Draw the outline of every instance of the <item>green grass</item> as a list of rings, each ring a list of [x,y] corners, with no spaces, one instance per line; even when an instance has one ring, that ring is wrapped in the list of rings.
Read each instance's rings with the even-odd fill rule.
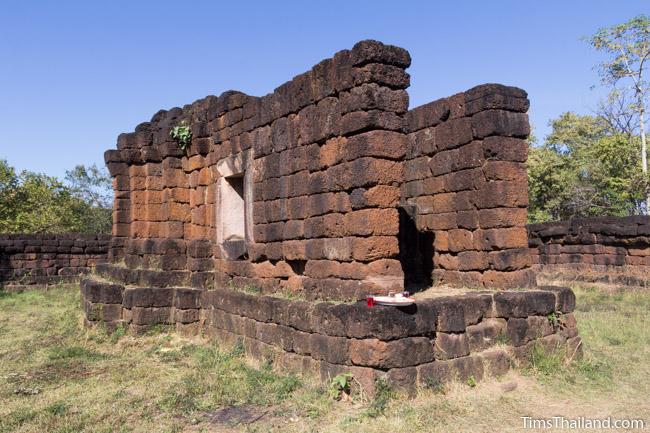
[[[144,336],[132,337],[122,327],[109,334],[101,330],[83,329],[78,289],[38,290],[14,294],[0,292],[0,432],[221,432],[224,426],[211,424],[207,415],[224,408],[251,406],[265,415],[253,424],[226,427],[233,431],[260,432],[421,432],[520,431],[520,416],[547,417],[554,415],[640,417],[650,422],[650,319],[650,292],[577,287],[578,305],[575,313],[584,343],[584,357],[567,365],[564,354],[534,350],[530,366],[499,379],[473,380],[447,385],[433,383],[412,399],[396,394],[381,384],[375,398],[333,399],[328,384],[320,385],[313,379],[275,370],[268,364],[247,360],[241,345],[223,347],[199,338],[183,338],[161,327]]]

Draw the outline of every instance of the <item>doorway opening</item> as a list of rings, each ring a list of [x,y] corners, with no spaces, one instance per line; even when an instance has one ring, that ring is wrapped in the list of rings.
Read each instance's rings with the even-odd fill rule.
[[[418,230],[415,220],[416,210],[415,206],[407,205],[398,208],[399,216],[399,234],[398,238],[399,246],[399,258],[404,275],[404,287],[406,291],[415,292],[427,289],[433,284],[433,262],[434,250],[433,246],[434,236],[432,232]]]

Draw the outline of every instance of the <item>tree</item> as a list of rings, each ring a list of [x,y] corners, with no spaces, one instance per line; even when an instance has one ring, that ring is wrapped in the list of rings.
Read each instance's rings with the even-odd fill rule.
[[[640,143],[637,137],[632,138],[612,128],[604,118],[592,116],[583,116],[568,112],[550,122],[552,130],[541,146],[531,145],[528,161],[529,189],[529,218],[531,222],[601,215],[628,215],[638,213],[643,207],[644,198],[643,179],[638,172]]]
[[[69,173],[68,185],[54,177],[23,170],[19,175],[5,160],[0,160],[0,233],[76,232],[89,233],[109,233],[111,228],[111,210],[109,200],[99,186],[104,186],[111,180],[95,167],[87,168],[79,166]]]
[[[632,105],[630,93],[627,89],[614,89],[609,92],[607,96],[599,101],[595,114],[603,120],[611,130],[618,131],[626,136],[631,140],[633,136],[639,135],[639,129],[638,114],[631,109]]]
[[[2,221],[9,221],[15,219],[15,212],[19,195],[17,187],[18,185],[18,176],[17,176],[14,168],[8,165],[7,161],[3,160],[0,160],[0,233],[2,230]]]
[[[77,165],[74,169],[66,172],[66,181],[71,190],[73,196],[80,200],[87,205],[87,209],[79,214],[82,219],[79,224],[83,231],[94,233],[110,233],[112,224],[112,203],[113,197],[112,182],[110,176],[104,167],[99,168],[94,164],[91,166]]]
[[[609,99],[618,103],[618,107],[610,118],[619,120],[627,118],[628,122],[619,123],[619,127],[633,131],[632,121],[629,113],[633,112],[638,120],[638,127],[640,139],[641,170],[643,174],[644,181],[642,185],[645,189],[645,212],[650,211],[650,191],[647,187],[648,183],[647,143],[645,127],[645,117],[647,102],[650,92],[650,87],[646,73],[648,62],[650,58],[650,17],[642,14],[624,23],[610,27],[601,29],[587,40],[594,48],[607,54],[608,59],[600,63],[597,68],[603,84],[611,88]],[[633,139],[633,132],[628,137]],[[628,113],[621,117],[620,113]]]

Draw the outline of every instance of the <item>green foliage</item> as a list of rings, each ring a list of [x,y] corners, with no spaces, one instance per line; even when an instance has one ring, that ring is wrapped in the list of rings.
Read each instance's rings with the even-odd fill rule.
[[[144,334],[149,336],[153,336],[165,333],[170,329],[170,325],[160,324],[156,324],[149,326],[146,330]]]
[[[650,18],[641,15],[619,25],[601,29],[587,40],[593,47],[607,55],[606,59],[597,66],[603,84],[611,88],[608,97],[601,101],[597,116],[583,116],[568,112],[551,122],[552,131],[542,146],[531,146],[528,161],[529,189],[529,218],[531,222],[593,216],[612,215],[622,216],[642,213],[647,210],[646,199],[650,192],[650,179],[643,168],[643,150],[644,134],[642,116],[648,93],[648,83],[644,76],[644,71],[650,58]]]
[[[247,293],[254,294],[261,294],[262,292],[261,288],[251,284],[248,284],[241,287],[241,290]]]
[[[123,337],[127,334],[127,327],[122,324],[119,324],[111,334],[110,337],[110,341],[114,344],[115,344]]]
[[[2,222],[11,219],[15,217],[16,209],[19,204],[20,195],[18,193],[18,177],[13,167],[9,166],[6,160],[0,160],[0,232],[2,232]]]
[[[623,23],[602,29],[585,40],[597,50],[606,55],[606,59],[596,66],[603,85],[609,88],[609,94],[605,102],[600,102],[599,113],[613,129],[627,137],[630,149],[635,147],[634,140],[638,132],[641,145],[636,151],[641,163],[636,167],[642,173],[628,179],[645,194],[644,209],[646,213],[650,210],[650,190],[647,175],[648,171],[647,156],[646,121],[645,117],[650,91],[650,82],[647,77],[648,60],[650,62],[650,17],[642,14]]]
[[[50,415],[55,416],[62,416],[67,414],[69,410],[70,406],[63,402],[58,402],[46,407],[44,411]]]
[[[532,347],[530,362],[530,370],[535,373],[544,376],[555,374],[564,368],[564,362],[566,355],[565,351],[561,350],[548,350],[541,345],[537,344]]]
[[[438,394],[446,394],[446,389],[444,383],[438,378],[434,376],[424,376],[424,382],[425,388],[430,389],[433,393]]]
[[[466,382],[469,387],[473,388],[477,386],[477,381],[473,375],[471,375],[467,378]]]
[[[612,130],[602,118],[588,115],[583,116],[568,112],[551,122],[552,130],[542,146],[530,146],[528,163],[529,193],[529,218],[532,222],[604,215],[617,215],[621,216],[641,213],[648,179],[639,172],[640,143],[637,137],[628,136]]]
[[[190,145],[192,137],[192,133],[186,121],[181,121],[179,125],[175,126],[170,132],[170,136],[177,141],[179,148],[185,152]]]
[[[71,170],[66,171],[66,175],[65,179],[74,195],[89,204],[93,206],[108,208],[112,206],[113,195],[111,178],[105,167],[98,168],[95,163],[91,166],[77,165]]]
[[[587,40],[594,48],[607,54],[609,58],[601,63],[598,67],[603,83],[608,85],[615,84],[622,78],[631,77],[642,75],[639,71],[643,68],[650,52],[650,17],[640,14],[624,23],[601,29]]]
[[[554,312],[552,313],[550,313],[547,317],[547,319],[550,325],[554,328],[556,328],[559,324],[559,319],[556,313]]]
[[[606,385],[611,382],[612,368],[606,360],[595,358],[591,356],[586,356],[576,359],[572,356],[573,354],[559,349],[553,350],[549,350],[540,345],[535,345],[531,353],[531,364],[524,372],[535,376],[543,383],[549,383],[555,381],[574,384],[583,383]]]
[[[81,165],[68,172],[65,183],[54,177],[28,171],[19,173],[4,160],[0,160],[0,233],[32,233],[47,232],[54,233],[69,232],[92,233],[110,233],[111,228],[110,177],[94,165],[87,168]]]
[[[378,378],[375,382],[375,394],[369,406],[365,412],[365,415],[373,418],[384,414],[387,407],[391,399],[392,399],[396,396],[391,390],[386,379],[382,378]]]
[[[331,399],[340,399],[344,395],[349,395],[351,390],[351,385],[353,377],[352,373],[344,373],[338,375],[331,379],[328,389],[328,393]]]
[[[13,427],[18,427],[31,421],[37,418],[39,412],[28,408],[22,408],[12,412],[4,419],[0,420],[0,431],[13,431]]]
[[[506,345],[511,343],[510,337],[505,333],[499,333],[495,338],[495,344],[497,344]]]
[[[49,360],[59,360],[76,358],[80,358],[88,360],[98,360],[105,359],[107,356],[101,353],[90,350],[80,346],[57,346],[52,348],[49,355]]]

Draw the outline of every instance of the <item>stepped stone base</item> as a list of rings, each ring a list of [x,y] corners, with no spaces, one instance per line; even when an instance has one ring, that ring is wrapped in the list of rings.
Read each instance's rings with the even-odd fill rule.
[[[364,302],[344,303],[314,302],[248,293],[232,289],[207,289],[172,287],[137,287],[85,278],[81,284],[82,300],[88,326],[103,324],[110,330],[125,325],[131,332],[140,333],[154,326],[167,326],[187,335],[203,335],[223,343],[241,341],[250,356],[270,360],[280,367],[319,375],[323,381],[343,372],[351,372],[366,391],[372,393],[377,379],[383,377],[395,388],[412,392],[418,387],[432,386],[452,380],[482,379],[485,375],[502,375],[513,366],[528,359],[534,346],[565,350],[574,356],[581,346],[574,316],[575,296],[569,288],[547,287],[523,291],[473,291],[464,294],[419,300],[414,306],[402,308],[376,306],[370,309]]]

